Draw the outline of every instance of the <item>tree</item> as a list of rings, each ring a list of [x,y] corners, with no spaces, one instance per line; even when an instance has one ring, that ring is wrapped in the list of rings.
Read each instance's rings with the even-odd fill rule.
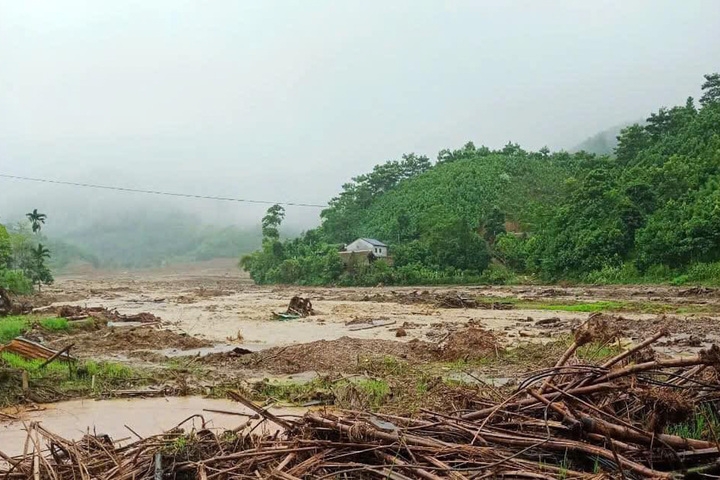
[[[37,247],[36,248],[32,250],[33,256],[34,259],[39,262],[43,262],[44,260],[45,259],[50,257],[50,251],[40,243],[39,243]]]
[[[285,216],[285,210],[280,204],[275,204],[268,209],[262,220],[262,234],[265,239],[275,240],[279,240],[279,227]]]
[[[505,215],[498,206],[493,206],[489,213],[485,218],[482,229],[485,240],[491,245],[494,243],[496,237],[501,234],[506,232],[505,223]]]
[[[703,94],[700,100],[701,105],[705,106],[711,103],[716,103],[720,102],[720,74],[718,73],[704,75],[705,81],[702,86]]]
[[[37,209],[35,209],[31,212],[26,214],[26,216],[30,221],[32,225],[32,230],[34,234],[40,231],[42,224],[44,224],[47,217],[45,214],[39,213]]]
[[[51,284],[54,280],[49,268],[45,265],[45,260],[50,257],[50,251],[40,243],[39,243],[37,247],[31,250],[32,254],[30,264],[26,266],[26,271],[25,273],[31,280],[35,284],[39,287],[43,284]]]
[[[618,142],[615,148],[615,154],[618,160],[623,164],[628,164],[637,158],[638,153],[650,145],[650,136],[643,126],[636,123],[621,130],[621,134],[617,137]]]
[[[11,239],[4,225],[0,224],[0,270],[8,268],[11,260],[12,250]]]

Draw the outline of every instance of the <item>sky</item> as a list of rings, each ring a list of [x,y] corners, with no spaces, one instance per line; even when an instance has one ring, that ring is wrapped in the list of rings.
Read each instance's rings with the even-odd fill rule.
[[[26,1],[0,0],[0,173],[205,195],[325,204],[352,177],[411,151],[434,158],[442,148],[458,148],[469,140],[497,149],[512,140],[527,149],[568,149],[600,130],[644,117],[661,106],[683,104],[688,95],[698,96],[703,74],[720,70],[720,2],[713,0],[480,1],[403,0],[358,2],[319,0],[215,0],[211,2],[174,0],[107,2],[71,0]],[[178,209],[200,215],[206,223],[257,223],[266,206],[154,197],[0,179],[0,222],[36,207],[67,227],[104,216],[141,209]],[[308,227],[318,222],[319,208],[288,208],[287,223]]]

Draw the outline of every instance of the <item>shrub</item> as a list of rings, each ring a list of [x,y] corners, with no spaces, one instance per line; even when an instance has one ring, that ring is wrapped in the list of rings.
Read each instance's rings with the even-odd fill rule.
[[[21,270],[14,270],[0,269],[0,287],[1,287],[15,294],[28,294],[33,292],[33,286],[31,280],[26,277]]]

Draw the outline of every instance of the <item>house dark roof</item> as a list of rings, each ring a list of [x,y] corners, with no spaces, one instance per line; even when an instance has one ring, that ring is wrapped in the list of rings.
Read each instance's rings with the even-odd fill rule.
[[[387,245],[375,239],[369,238],[361,238],[361,240],[363,240],[369,243],[374,246],[381,247],[387,247]]]

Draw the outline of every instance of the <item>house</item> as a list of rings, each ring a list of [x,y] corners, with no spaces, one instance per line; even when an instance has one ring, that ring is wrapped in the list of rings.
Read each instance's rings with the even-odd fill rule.
[[[383,258],[388,257],[388,246],[385,244],[375,239],[369,238],[359,238],[354,241],[345,247],[345,252],[372,253],[375,258]]]

